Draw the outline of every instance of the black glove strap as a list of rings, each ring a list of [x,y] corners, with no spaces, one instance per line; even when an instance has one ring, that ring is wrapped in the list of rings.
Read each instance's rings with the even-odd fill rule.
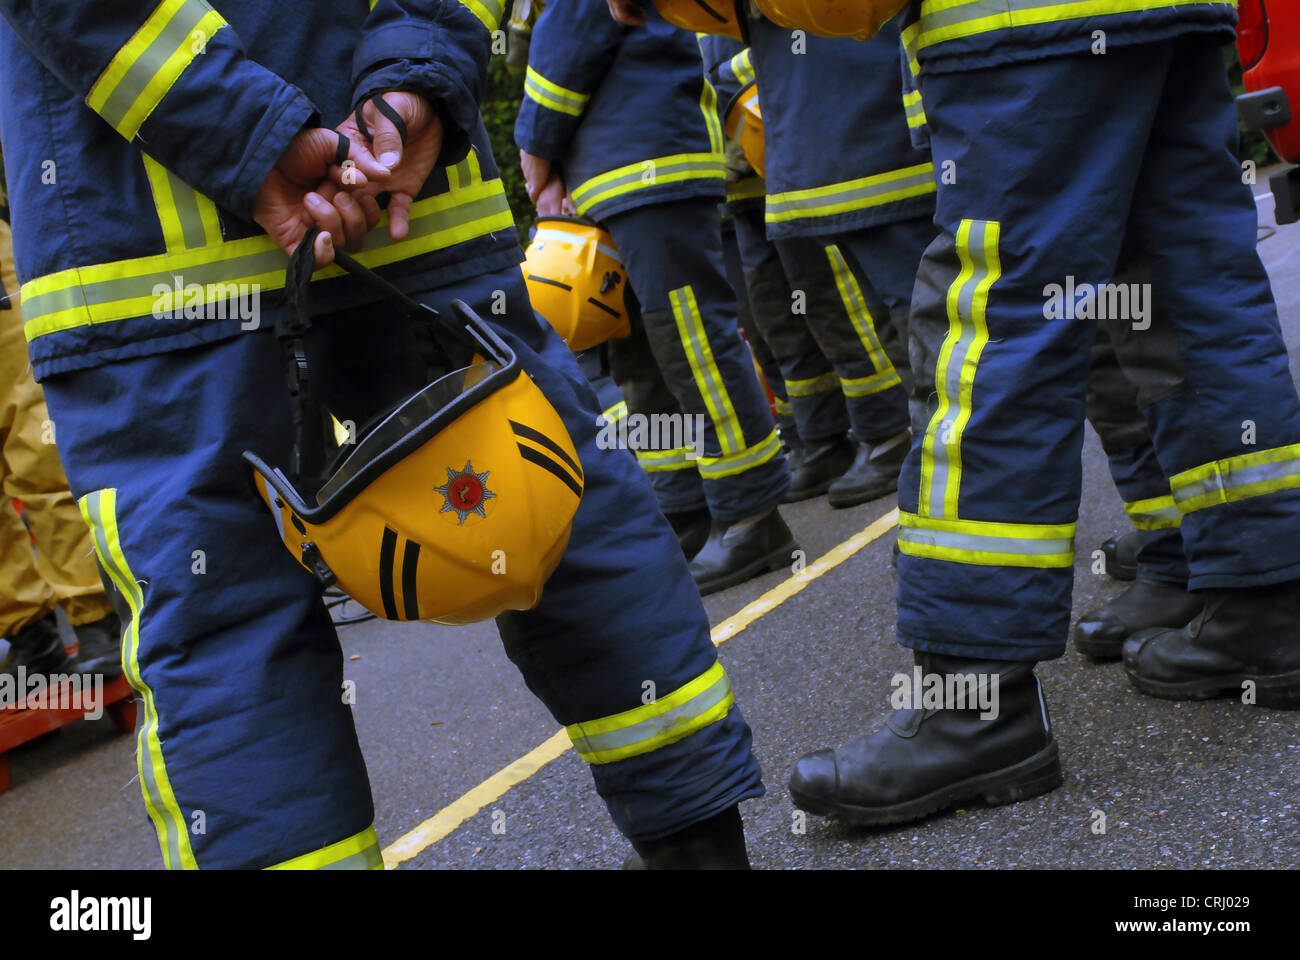
[[[369,98],[372,105],[396,127],[403,145],[407,145],[408,131],[405,122],[397,111],[383,99],[382,94],[376,93]],[[357,106],[355,114],[356,121],[359,132],[367,139],[372,139],[364,119],[363,112],[364,103]]]

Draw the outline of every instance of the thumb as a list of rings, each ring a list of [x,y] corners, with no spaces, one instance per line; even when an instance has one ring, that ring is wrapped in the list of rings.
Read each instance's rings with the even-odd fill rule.
[[[366,101],[362,109],[364,119],[371,135],[372,151],[379,163],[391,170],[401,162],[404,144],[397,125],[375,103],[372,98]],[[385,97],[384,101],[389,107],[394,109],[409,129],[412,118],[401,115],[405,112],[401,108],[406,105],[396,97],[396,104]]]

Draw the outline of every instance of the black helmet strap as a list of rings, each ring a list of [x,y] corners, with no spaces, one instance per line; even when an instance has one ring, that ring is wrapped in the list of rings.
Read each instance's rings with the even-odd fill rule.
[[[309,307],[311,279],[315,269],[314,242],[321,228],[312,226],[295,250],[286,271],[287,311],[282,311],[275,326],[276,335],[284,350],[292,409],[295,443],[290,469],[295,484],[319,481],[327,458],[324,438],[328,435],[329,417],[321,401],[321,385],[310,375],[305,346],[306,337],[312,325]],[[389,281],[342,250],[335,250],[335,262],[351,275],[400,307],[405,317],[414,324],[417,343],[428,364],[450,370],[452,365],[433,331],[439,331],[473,354],[482,350],[482,346],[461,326],[447,321],[434,309],[413,299]]]

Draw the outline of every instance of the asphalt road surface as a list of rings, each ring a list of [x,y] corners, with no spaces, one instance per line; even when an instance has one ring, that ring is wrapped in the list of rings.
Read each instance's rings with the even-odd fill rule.
[[[1143,697],[1130,686],[1120,665],[1091,663],[1072,650],[1040,668],[1065,768],[1064,787],[1034,800],[997,808],[974,808],[904,827],[878,831],[845,828],[811,816],[801,833],[785,785],[791,765],[805,752],[844,742],[880,724],[888,709],[889,676],[910,667],[910,653],[894,641],[894,578],[888,561],[894,532],[888,530],[842,560],[730,636],[719,650],[755,738],[768,794],[741,807],[756,868],[1106,867],[1300,867],[1300,713],[1263,710],[1232,700],[1179,704]],[[614,868],[630,849],[612,825],[573,749],[540,751],[547,763],[516,763],[552,738],[559,726],[527,691],[489,624],[463,628],[369,622],[342,630],[347,677],[357,684],[356,721],[369,766],[379,838],[400,868]],[[160,868],[162,862],[135,778],[132,737],[117,735],[106,719],[79,722],[10,753],[13,788],[0,796],[0,866],[11,868]],[[1096,437],[1089,428],[1077,546],[1075,615],[1119,594],[1122,586],[1090,572],[1089,555],[1099,541],[1128,527]],[[1300,357],[1300,224],[1274,228],[1271,196],[1259,196],[1260,225],[1276,231],[1260,241],[1294,357]],[[822,499],[783,508],[811,563],[894,509],[893,497],[854,510],[832,511]],[[782,583],[787,574],[771,574],[706,600],[715,627]],[[487,781],[509,767],[508,789]]]

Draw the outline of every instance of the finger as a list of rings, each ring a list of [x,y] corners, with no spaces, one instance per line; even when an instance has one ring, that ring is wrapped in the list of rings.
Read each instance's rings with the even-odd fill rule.
[[[349,147],[345,162],[332,165],[329,172],[330,177],[337,185],[350,189],[358,189],[365,186],[371,180],[387,180],[391,175],[391,169],[378,161],[364,142],[355,137],[349,137]],[[338,160],[337,153],[334,159]]]
[[[345,190],[340,190],[332,200],[334,207],[339,213],[346,236],[346,249],[353,251],[359,250],[365,239],[367,229],[365,213],[359,203],[354,200]]]
[[[645,25],[647,21],[644,12],[631,0],[607,0],[610,13],[615,21],[637,26]]]
[[[368,230],[374,228],[378,223],[382,216],[383,212],[373,195],[364,194],[357,198],[365,217]]]
[[[338,244],[346,242],[346,236],[339,211],[318,192],[310,192],[305,196],[304,203],[308,213],[315,224],[321,227],[322,231],[330,233],[334,242]]]
[[[362,110],[364,119],[371,134],[373,152],[380,164],[392,169],[400,163],[403,150],[403,142],[398,128],[375,104],[374,98],[365,102]]]
[[[390,235],[393,239],[399,241],[405,239],[409,231],[409,225],[410,209],[414,198],[408,194],[395,192],[391,196],[387,207]]]
[[[334,247],[329,233],[321,232],[316,238],[313,249],[315,263],[318,268],[332,263],[334,259]]]

